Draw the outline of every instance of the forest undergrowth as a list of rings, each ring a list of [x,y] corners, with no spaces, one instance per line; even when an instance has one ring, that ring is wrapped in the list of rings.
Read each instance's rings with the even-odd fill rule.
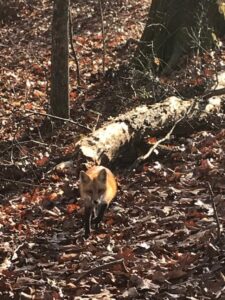
[[[98,2],[90,0],[72,2],[72,14],[74,33],[74,45],[78,56],[81,75],[81,87],[77,87],[75,61],[70,56],[70,81],[71,121],[60,124],[54,123],[53,119],[45,116],[48,105],[51,52],[51,23],[52,7],[50,1],[24,1],[16,17],[5,21],[0,30],[1,65],[0,100],[0,262],[0,299],[182,299],[225,299],[225,241],[223,232],[225,208],[225,129],[216,127],[213,131],[203,130],[187,136],[173,137],[145,163],[133,171],[118,164],[115,168],[119,189],[117,197],[107,212],[99,233],[94,231],[88,241],[83,238],[82,214],[84,209],[79,204],[78,177],[76,170],[76,162],[73,170],[61,171],[54,169],[55,165],[74,150],[75,144],[81,137],[98,128],[109,118],[125,112],[142,103],[152,104],[155,98],[163,100],[166,96],[181,95],[188,97],[204,94],[213,82],[213,76],[224,68],[224,44],[217,50],[200,56],[184,57],[180,67],[167,77],[149,77],[148,85],[140,85],[140,78],[147,76],[143,73],[136,84],[137,74],[127,70],[144,27],[148,11],[149,1],[126,0],[111,2],[105,1],[104,14],[107,50],[105,55],[106,73],[102,73],[102,47],[101,24]],[[158,137],[149,137],[145,142],[150,145]],[[218,221],[215,216],[214,203],[218,213]],[[48,120],[48,130],[42,125]]]

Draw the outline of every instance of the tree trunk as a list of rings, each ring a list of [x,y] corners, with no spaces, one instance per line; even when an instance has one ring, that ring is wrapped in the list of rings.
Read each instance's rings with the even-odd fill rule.
[[[69,31],[69,0],[54,0],[53,10],[52,31],[52,47],[51,70],[51,97],[50,99],[51,113],[59,117],[65,118],[69,118],[69,78],[68,59],[69,49],[68,51]]]
[[[221,121],[220,117],[217,116],[221,108],[221,100],[217,97],[213,97],[202,103],[193,99],[185,101],[175,97],[170,97],[163,102],[148,106],[147,105],[143,105],[136,108],[123,115],[117,117],[114,121],[107,124],[90,135],[82,139],[78,144],[78,150],[80,163],[87,161],[93,161],[98,164],[106,165],[110,162],[114,161],[120,155],[127,158],[132,150],[132,145],[135,149],[144,137],[152,137],[159,136],[168,132],[179,119],[183,118],[178,127],[174,131],[175,133],[179,132],[185,135],[197,128],[205,126],[204,128],[209,127],[209,124],[214,125],[216,120]],[[132,156],[131,160],[137,158]]]
[[[136,54],[141,61],[145,66],[149,65],[149,67],[156,66],[164,73],[169,73],[177,63],[181,55],[192,49],[206,49],[212,46],[215,42],[212,33],[217,37],[225,34],[225,29],[224,12],[221,8],[222,4],[219,5],[215,0],[181,0],[152,0],[147,23],[142,35],[140,46]]]

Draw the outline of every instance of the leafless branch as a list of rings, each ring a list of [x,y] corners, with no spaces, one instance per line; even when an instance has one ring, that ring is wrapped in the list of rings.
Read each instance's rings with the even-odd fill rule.
[[[224,95],[225,93],[225,88],[219,88],[221,89],[216,89],[209,91],[204,95],[203,94],[203,99],[207,99],[213,96],[215,96]]]
[[[161,139],[156,142],[149,150],[145,155],[138,157],[134,163],[132,164],[130,168],[131,170],[136,168],[143,162],[147,160],[158,146],[163,142],[169,139],[175,128],[182,120],[186,118],[186,117],[190,112],[194,106],[195,105],[195,101],[194,100],[193,104],[185,114],[185,115],[181,117],[181,118],[176,121],[168,133]]]
[[[215,221],[216,219],[217,229],[217,239],[220,239],[221,234],[220,225],[220,224],[217,211],[216,205],[214,199],[214,192],[213,192],[211,184],[208,182],[207,182],[210,194],[210,199],[212,203],[214,213]]]
[[[35,299],[33,297],[35,296],[31,295],[30,295],[24,292],[22,292],[20,293],[20,297],[21,297],[25,299]]]
[[[148,159],[159,145],[163,142],[169,139],[172,133],[177,125],[184,117],[181,118],[175,122],[175,123],[168,133],[161,139],[156,142],[145,155],[138,157],[134,163],[132,165],[130,169],[134,169],[138,167],[137,166],[141,165],[140,164]]]
[[[27,112],[33,114],[40,115],[48,117],[55,119],[60,120],[74,124],[80,127],[85,129],[90,132],[92,132],[92,130],[90,128],[83,125],[70,119],[67,119],[52,115],[51,114],[43,113],[31,110],[25,109],[27,110],[23,110],[23,112]]]
[[[0,176],[0,181],[8,182],[16,184],[28,186],[33,187],[40,187],[40,183],[39,185],[35,184],[33,184],[26,182],[18,181],[5,178],[1,178]]]
[[[121,265],[124,271],[124,272],[128,273],[128,271],[125,265],[124,260],[125,259],[117,259],[119,260],[115,260],[104,264],[93,268],[89,270],[88,270],[82,274],[77,278],[76,282],[78,282],[84,278],[94,273],[98,272],[102,270],[107,269],[112,266],[119,264]]]

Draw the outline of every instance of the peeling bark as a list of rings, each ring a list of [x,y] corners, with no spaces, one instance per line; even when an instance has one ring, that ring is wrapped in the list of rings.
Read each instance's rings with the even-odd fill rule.
[[[184,120],[179,125],[174,131],[174,134],[183,132],[184,134],[200,127],[212,125],[216,120],[220,122],[221,101],[219,97],[213,97],[202,102],[191,99],[185,101],[175,97],[169,97],[163,102],[148,106],[147,105],[143,105],[136,108],[123,115],[119,116],[104,126],[78,142],[77,149],[79,153],[79,157],[84,161],[92,161],[98,164],[102,164],[104,165],[115,160],[122,152],[128,155],[132,144],[135,147],[145,136],[152,137],[159,136],[165,133],[173,126],[176,121],[185,116]]]

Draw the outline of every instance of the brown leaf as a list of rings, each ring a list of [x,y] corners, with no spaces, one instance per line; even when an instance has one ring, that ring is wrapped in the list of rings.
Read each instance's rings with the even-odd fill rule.
[[[47,196],[47,199],[50,201],[56,201],[58,198],[58,194],[55,192],[52,193]]]
[[[151,144],[155,144],[157,141],[156,137],[150,137],[152,138],[148,138],[148,143]]]
[[[167,280],[172,280],[181,278],[187,275],[188,274],[181,269],[174,269],[176,270],[169,271],[166,275]]]
[[[157,271],[153,273],[152,278],[154,281],[160,282],[162,282],[160,283],[165,282],[165,277],[164,273],[160,271]]]
[[[68,204],[67,207],[67,212],[70,214],[79,209],[80,209],[80,206],[76,204]]]
[[[64,253],[59,257],[59,261],[62,262],[71,261],[77,259],[77,257],[80,255],[77,253]]]
[[[32,110],[33,108],[33,103],[25,103],[24,106],[25,109]]]
[[[44,156],[43,158],[36,160],[36,165],[39,166],[43,166],[49,161],[49,157]]]
[[[177,258],[179,262],[182,267],[186,267],[190,266],[190,264],[194,263],[199,257],[199,255],[192,253],[178,253],[177,256]]]
[[[133,249],[127,246],[125,247],[124,247],[121,249],[119,251],[117,255],[118,258],[124,258],[125,261],[133,260],[135,256],[133,252]]]
[[[37,98],[45,97],[45,93],[41,92],[43,91],[37,90],[36,89],[33,91],[33,95],[36,99]]]

